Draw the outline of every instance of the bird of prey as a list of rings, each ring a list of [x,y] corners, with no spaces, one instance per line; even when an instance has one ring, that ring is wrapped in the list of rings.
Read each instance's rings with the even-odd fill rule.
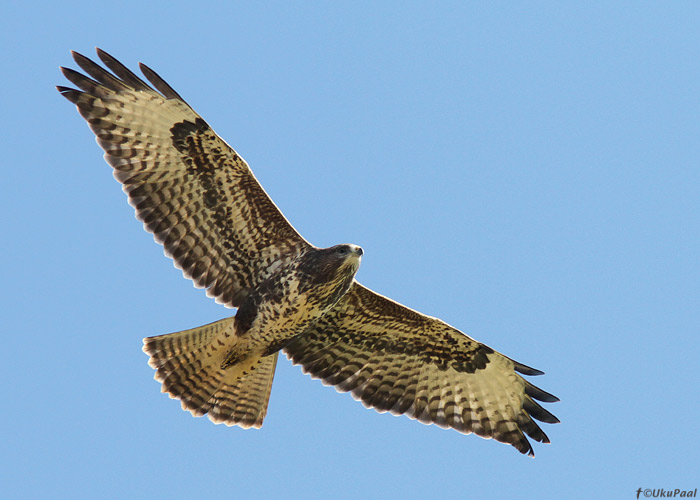
[[[441,320],[417,312],[371,290],[354,280],[364,251],[357,245],[341,244],[326,248],[315,247],[298,234],[259,184],[246,162],[155,72],[141,63],[140,68],[151,86],[103,50],[97,49],[98,57],[111,72],[75,51],[72,58],[87,75],[62,67],[64,76],[79,89],[57,86],[59,93],[73,103],[89,126],[137,216],[185,276],[221,304],[237,309],[235,315],[197,328],[144,339],[144,348],[161,388],[195,416],[207,415],[213,422],[249,428],[263,425],[279,351],[313,377],[381,412],[401,413],[425,423],[498,440],[534,457],[528,437],[548,444],[549,439],[532,418],[552,424],[559,420],[535,401],[554,402],[558,398],[536,387],[521,376],[543,374],[471,338]]]

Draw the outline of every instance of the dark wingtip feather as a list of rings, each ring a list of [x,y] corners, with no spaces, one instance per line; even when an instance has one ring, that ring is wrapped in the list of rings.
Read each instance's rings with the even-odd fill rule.
[[[84,59],[88,59],[87,57],[76,51],[72,50],[70,52],[73,59],[77,61],[79,58]]]
[[[119,91],[127,88],[124,82],[120,80],[87,57],[75,51],[71,51],[73,58],[80,68],[84,70],[88,75],[105,87],[113,91]]]
[[[524,375],[532,376],[536,376],[543,375],[544,372],[531,367],[516,361],[511,358],[507,358],[514,364],[514,369],[518,372]]]
[[[516,362],[514,367],[516,371],[522,374],[530,376],[537,376],[544,375],[543,371],[536,369],[520,363]]]
[[[72,83],[82,90],[96,95],[100,93],[100,83],[70,68],[61,67],[60,69],[64,76]]]
[[[512,444],[521,454],[525,454],[530,457],[534,458],[535,454],[532,446],[528,439],[523,435],[521,440],[517,442]]]
[[[535,386],[529,382],[525,380],[525,390],[526,394],[537,400],[544,402],[558,402],[561,400],[559,398]]]
[[[524,409],[534,418],[542,422],[551,424],[560,423],[559,419],[530,398],[526,398],[523,405]]]
[[[68,87],[60,86],[56,86],[56,87],[60,94],[71,102],[77,104],[79,99],[82,92]]]
[[[85,69],[84,66],[97,65],[87,57],[80,53],[76,51],[71,50],[71,56],[81,69]]]
[[[534,457],[534,450],[531,443],[527,438],[522,431],[518,431],[518,435],[514,439],[510,439],[502,441],[504,444],[508,444],[512,446],[520,453],[524,455],[528,455],[530,457]]]
[[[153,86],[167,98],[172,99],[176,99],[185,102],[179,94],[153,70],[143,63],[139,63],[139,68]]]
[[[96,47],[96,51],[98,56],[103,63],[116,75],[135,90],[148,91],[152,91],[151,87],[135,74],[115,58],[105,51]]]
[[[542,430],[530,417],[529,419],[529,423],[522,427],[526,434],[531,438],[541,443],[547,444],[551,443],[548,437]]]

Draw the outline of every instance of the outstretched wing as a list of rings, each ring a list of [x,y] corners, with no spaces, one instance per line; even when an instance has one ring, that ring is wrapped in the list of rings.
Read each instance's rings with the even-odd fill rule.
[[[548,443],[549,439],[532,418],[554,424],[559,420],[533,400],[553,402],[558,398],[535,387],[518,374],[538,375],[543,373],[516,362],[465,335],[442,321],[419,313],[378,294],[355,282],[343,299],[310,330],[285,347],[285,352],[294,364],[301,364],[305,372],[342,392],[351,391],[354,398],[379,411],[405,415],[422,422],[494,439],[512,445],[522,453],[534,454],[526,435],[540,442]]]
[[[107,161],[114,169],[114,176],[122,185],[145,228],[164,246],[165,252],[196,286],[207,289],[207,294],[229,307],[237,307],[248,289],[266,278],[273,269],[309,245],[293,228],[258,183],[245,161],[213,131],[205,121],[164,81],[153,71],[141,63],[141,70],[157,91],[152,88],[110,55],[97,48],[97,55],[113,74],[74,51],[73,58],[89,77],[67,68],[61,68],[65,77],[81,90],[57,86],[61,94],[76,105],[94,133]]]

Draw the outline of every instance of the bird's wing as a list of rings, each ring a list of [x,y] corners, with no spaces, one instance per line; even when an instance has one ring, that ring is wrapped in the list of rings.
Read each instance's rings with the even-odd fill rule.
[[[380,412],[403,414],[422,422],[494,439],[512,445],[522,453],[534,454],[526,435],[540,442],[550,441],[533,419],[555,424],[559,420],[533,400],[553,402],[559,399],[529,383],[519,373],[538,376],[542,372],[518,363],[469,337],[442,321],[419,313],[378,294],[355,282],[339,303],[309,330],[284,348],[285,354],[296,364],[301,364],[305,372],[342,392],[350,391],[355,399]]]
[[[81,90],[57,86],[61,94],[76,105],[94,133],[107,161],[147,231],[151,232],[184,275],[222,304],[237,308],[247,291],[285,261],[309,246],[290,224],[261,187],[245,161],[154,71],[141,63],[141,69],[153,88],[104,51],[97,49],[98,56],[113,74],[84,56],[73,52],[74,59],[88,76],[66,68],[61,68],[67,79]]]

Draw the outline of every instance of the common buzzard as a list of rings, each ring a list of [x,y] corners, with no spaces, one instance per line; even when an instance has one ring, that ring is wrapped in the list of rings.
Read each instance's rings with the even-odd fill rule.
[[[355,279],[363,251],[358,245],[344,244],[318,249],[299,235],[263,190],[245,161],[161,78],[143,63],[139,67],[154,89],[103,50],[96,53],[112,74],[81,54],[73,52],[74,61],[89,76],[61,67],[64,76],[81,90],[58,86],[59,93],[75,104],[93,132],[137,216],[185,276],[221,304],[237,309],[235,316],[193,329],[144,339],[144,349],[163,389],[196,417],[206,414],[213,422],[244,427],[260,427],[265,416],[279,350],[308,374],[363,402],[364,406],[449,428],[510,444],[522,453],[534,454],[526,435],[541,443],[550,441],[533,419],[552,424],[559,420],[535,401],[552,402],[559,400],[521,377],[543,373],[517,362],[476,341],[441,320],[416,312],[359,284]]]

